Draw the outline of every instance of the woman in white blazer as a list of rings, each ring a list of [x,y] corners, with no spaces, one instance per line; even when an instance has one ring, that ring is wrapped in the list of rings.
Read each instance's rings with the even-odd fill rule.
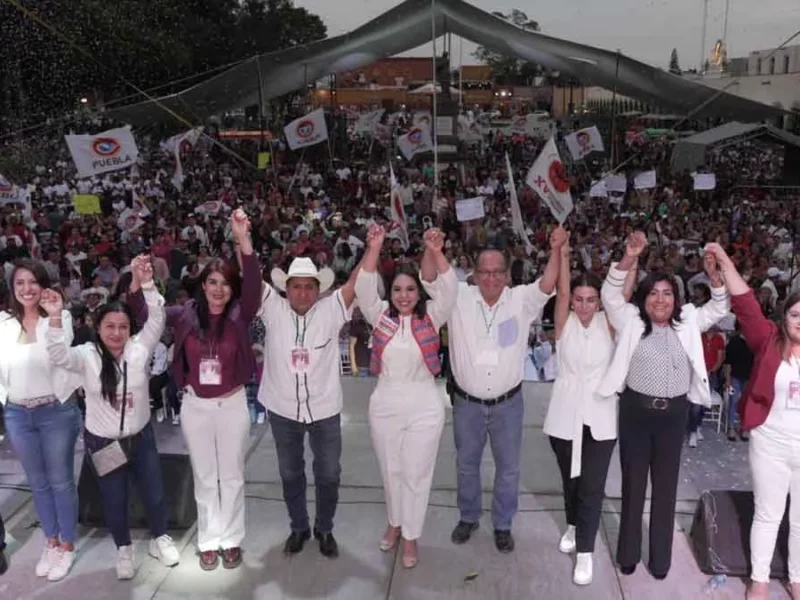
[[[727,292],[713,256],[706,255],[705,268],[712,285],[712,300],[698,309],[690,304],[680,307],[675,280],[664,273],[651,273],[639,284],[632,305],[626,302],[623,293],[625,277],[647,245],[647,240],[642,232],[636,232],[627,239],[625,255],[618,265],[610,269],[602,289],[601,298],[610,323],[618,333],[616,350],[610,368],[597,390],[602,397],[619,393],[619,435],[622,476],[622,502],[620,532],[617,551],[617,561],[623,574],[633,574],[641,554],[642,518],[649,472],[652,484],[649,538],[649,570],[656,579],[665,579],[670,568],[676,496],[682,446],[690,403],[709,406],[711,401],[701,335],[728,313],[730,304]]]
[[[65,327],[61,321],[62,297],[49,289],[43,293],[41,304],[50,317],[50,326],[47,332],[47,350],[53,364],[79,376],[85,392],[86,418],[84,439],[88,458],[85,468],[94,468],[98,478],[106,524],[118,549],[116,567],[118,580],[132,579],[135,574],[133,552],[128,521],[128,479],[131,474],[138,484],[145,508],[151,536],[148,552],[165,566],[175,566],[179,560],[179,554],[167,532],[167,515],[159,457],[150,420],[149,369],[152,354],[163,332],[166,318],[163,299],[153,284],[153,272],[149,257],[139,256],[132,263],[131,292],[142,289],[148,309],[148,317],[141,331],[135,335],[135,321],[129,307],[117,301],[103,306],[96,313],[96,340],[73,348],[67,344]],[[105,469],[99,467],[99,451],[107,452],[118,444],[125,456],[111,464],[105,463]]]
[[[13,448],[22,465],[32,491],[34,503],[47,543],[35,567],[36,575],[55,582],[66,576],[73,564],[77,525],[78,503],[74,469],[74,452],[81,425],[81,415],[73,393],[78,386],[77,379],[53,367],[47,353],[45,339],[50,324],[39,306],[42,293],[51,286],[49,275],[41,263],[28,260],[17,261],[10,276],[12,291],[8,317],[0,323],[0,403],[4,404],[6,431]],[[72,342],[72,321],[69,311],[60,311],[67,344]]]
[[[566,554],[577,551],[572,581],[577,585],[589,585],[593,576],[592,554],[599,525],[606,478],[617,435],[617,394],[603,398],[595,392],[605,375],[614,353],[614,333],[600,305],[601,281],[591,273],[581,273],[571,280],[569,244],[562,246],[562,254],[554,316],[555,325],[557,373],[544,425],[544,433],[548,436],[561,472],[565,506],[567,528],[559,544],[559,550]]]

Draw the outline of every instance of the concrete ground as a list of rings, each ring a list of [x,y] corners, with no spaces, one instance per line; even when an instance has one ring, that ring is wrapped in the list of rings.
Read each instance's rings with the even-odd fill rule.
[[[274,445],[267,426],[253,426],[247,466],[247,537],[244,543],[244,564],[237,570],[206,573],[199,569],[195,547],[195,529],[171,532],[183,556],[180,565],[169,570],[147,556],[146,531],[135,531],[137,577],[128,583],[115,580],[115,550],[109,534],[101,529],[81,528],[74,569],[64,581],[52,584],[36,578],[33,571],[44,541],[21,467],[6,442],[0,445],[0,511],[6,520],[11,568],[0,580],[0,599],[191,599],[250,599],[339,598],[349,600],[539,599],[646,600],[740,599],[744,597],[744,582],[730,578],[714,589],[708,588],[709,577],[699,572],[684,530],[688,530],[701,489],[750,489],[745,443],[729,443],[706,426],[706,440],[696,449],[685,449],[681,478],[672,571],[664,582],[654,581],[642,566],[631,577],[620,576],[613,562],[619,519],[620,472],[617,456],[613,458],[608,480],[602,526],[596,546],[594,583],[583,589],[571,584],[572,558],[558,553],[557,544],[565,524],[556,462],[541,430],[551,387],[545,384],[525,384],[526,406],[519,513],[514,522],[516,552],[504,556],[495,551],[488,514],[470,543],[457,547],[450,542],[450,533],[458,518],[455,497],[455,456],[450,418],[442,437],[425,531],[420,541],[420,563],[414,570],[403,570],[398,553],[381,554],[377,546],[386,524],[379,470],[371,445],[367,421],[368,398],[375,380],[344,378],[342,484],[335,533],[341,547],[338,560],[322,558],[313,542],[294,558],[283,557],[282,546],[288,531],[288,519],[282,497]],[[162,452],[185,451],[179,428],[163,423],[158,426],[159,447]],[[482,473],[485,493],[490,490],[494,475],[491,454],[486,450]],[[789,598],[779,583],[772,582],[772,598]],[[82,449],[79,444],[75,464],[80,464]],[[484,506],[490,507],[490,494],[484,494]]]

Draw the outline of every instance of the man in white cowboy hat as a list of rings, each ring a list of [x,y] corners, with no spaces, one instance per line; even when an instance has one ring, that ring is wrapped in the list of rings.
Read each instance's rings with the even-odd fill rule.
[[[270,275],[274,286],[264,285],[261,314],[267,333],[265,341],[263,374],[258,399],[266,408],[277,452],[284,497],[290,517],[291,533],[284,546],[284,554],[291,555],[300,552],[311,534],[307,509],[304,452],[304,439],[307,432],[314,458],[313,462],[316,496],[316,516],[313,531],[323,555],[332,558],[338,556],[338,547],[332,532],[340,480],[342,388],[340,382],[339,332],[351,318],[355,300],[354,285],[357,267],[347,283],[333,294],[319,298],[334,282],[334,273],[328,268],[318,270],[310,258],[295,258],[286,273],[276,267]],[[276,289],[286,293],[286,298],[281,297]]]
[[[85,305],[88,312],[93,313],[101,306],[107,302],[109,292],[106,288],[100,287],[92,287],[82,291],[80,296],[81,300]]]

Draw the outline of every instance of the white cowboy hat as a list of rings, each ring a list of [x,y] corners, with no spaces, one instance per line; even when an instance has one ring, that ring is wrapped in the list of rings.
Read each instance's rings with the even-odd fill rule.
[[[107,300],[109,293],[107,289],[99,287],[92,287],[82,291],[80,296],[82,300],[86,300],[88,296],[93,295],[97,295],[101,297],[101,301],[105,302]]]
[[[327,291],[333,284],[335,277],[334,273],[331,269],[326,267],[318,271],[311,258],[299,257],[293,260],[287,273],[278,268],[274,268],[271,273],[271,278],[274,286],[281,291],[285,291],[288,280],[295,277],[312,278],[317,279],[320,286],[320,293]]]

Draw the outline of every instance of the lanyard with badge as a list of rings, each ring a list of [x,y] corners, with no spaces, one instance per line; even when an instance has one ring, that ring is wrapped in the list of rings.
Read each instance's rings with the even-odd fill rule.
[[[217,386],[222,384],[221,362],[218,357],[216,343],[209,341],[208,346],[209,352],[207,356],[201,358],[199,368],[199,383],[202,385],[210,385]]]
[[[310,363],[310,354],[308,349],[304,346],[306,334],[308,327],[309,318],[303,317],[303,328],[301,334],[300,327],[300,317],[293,316],[296,331],[295,344],[291,350],[290,361],[290,371],[294,374],[305,374],[308,372]]]
[[[482,342],[475,361],[478,366],[491,367],[496,367],[499,363],[499,353],[492,335],[492,327],[496,318],[499,308],[499,304],[495,305],[494,309],[490,309],[491,319],[487,318],[486,312],[482,303],[479,303],[485,329],[485,334],[480,341]]]
[[[798,369],[797,378],[790,381],[787,397],[786,408],[789,410],[800,410],[800,362],[796,356],[792,356],[791,365]]]

